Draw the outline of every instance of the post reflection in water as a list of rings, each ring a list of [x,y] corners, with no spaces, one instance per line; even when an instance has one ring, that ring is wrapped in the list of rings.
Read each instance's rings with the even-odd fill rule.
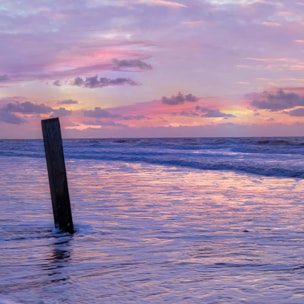
[[[48,276],[52,277],[51,282],[52,283],[69,280],[69,276],[65,270],[66,266],[68,265],[71,260],[71,246],[70,242],[72,241],[72,236],[58,236],[53,244],[51,254],[46,258],[47,263],[43,265],[43,269],[48,272]]]

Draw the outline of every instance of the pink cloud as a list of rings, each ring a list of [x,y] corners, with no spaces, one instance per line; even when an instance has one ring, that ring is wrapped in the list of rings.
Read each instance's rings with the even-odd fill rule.
[[[167,6],[174,7],[187,7],[187,5],[182,4],[175,2],[168,1],[156,0],[155,3],[155,4]]]
[[[262,22],[263,25],[268,26],[283,26],[279,23],[277,22],[273,22],[266,21]]]
[[[142,3],[144,4],[151,5],[166,6],[174,8],[185,8],[188,6],[177,2],[161,0],[141,0],[137,3]]]
[[[17,8],[15,1],[3,0],[3,5],[6,9],[2,15],[1,47],[0,52],[1,61],[0,82],[2,96],[27,95],[21,102],[51,98],[55,100],[82,100],[81,105],[68,107],[73,109],[82,107],[92,111],[96,108],[104,109],[118,116],[112,118],[96,117],[84,117],[79,109],[69,117],[75,124],[90,120],[96,126],[111,127],[108,120],[113,119],[113,123],[131,126],[186,125],[203,123],[201,115],[205,115],[204,120],[216,123],[222,119],[239,119],[238,114],[228,110],[233,101],[237,112],[246,103],[240,96],[251,91],[272,91],[268,88],[303,85],[303,21],[304,7],[295,1],[263,1],[227,1],[176,0],[84,1],[59,1],[37,6],[37,0],[20,1]],[[202,98],[194,103],[180,99],[177,94],[180,90],[184,96],[190,91],[196,96],[220,95],[219,99]],[[53,108],[52,100],[35,102]],[[70,85],[78,76],[81,80],[78,87]],[[142,100],[151,100],[154,95],[159,98],[145,103],[134,103]],[[172,103],[168,104],[160,102],[163,95]],[[206,111],[200,114],[194,108],[199,106]],[[88,89],[93,87],[107,87],[104,89]],[[301,111],[290,112],[300,116]],[[141,82],[141,86],[129,85]],[[267,110],[258,109],[262,114]],[[123,107],[116,104],[129,104]],[[120,82],[128,85],[118,86]],[[54,84],[46,87],[45,83]],[[232,118],[229,114],[237,116]]]
[[[198,20],[194,21],[185,21],[181,23],[187,25],[192,26],[206,26],[210,24],[210,22],[203,20]]]
[[[104,108],[96,107],[91,110],[84,109],[78,113],[78,122],[87,126],[94,125],[94,129],[98,125],[104,128],[113,126],[109,122],[115,123],[116,127],[120,125],[124,125],[130,127],[143,128],[148,126],[151,127],[177,125],[191,125],[206,124],[206,119],[210,120],[228,119],[236,117],[232,114],[224,112],[215,104],[219,100],[215,98],[200,98],[196,97],[191,94],[181,94],[182,102],[171,104],[163,103],[161,99],[138,103],[132,105]],[[190,99],[190,102],[185,101],[185,99]]]

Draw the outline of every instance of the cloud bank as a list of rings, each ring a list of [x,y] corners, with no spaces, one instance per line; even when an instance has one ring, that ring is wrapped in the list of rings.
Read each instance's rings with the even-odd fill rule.
[[[280,111],[293,108],[299,106],[304,106],[304,96],[296,93],[290,92],[284,92],[284,89],[280,89],[275,93],[264,92],[261,94],[256,94],[255,98],[256,99],[252,100],[251,105],[259,109],[265,109],[273,112],[276,111]]]
[[[26,119],[27,115],[35,115],[48,114],[51,116],[62,116],[60,117],[71,115],[73,111],[60,107],[59,109],[53,108],[44,104],[36,104],[29,101],[21,102],[9,103],[0,108],[0,122],[3,122],[13,124],[20,124],[24,123],[28,120]]]

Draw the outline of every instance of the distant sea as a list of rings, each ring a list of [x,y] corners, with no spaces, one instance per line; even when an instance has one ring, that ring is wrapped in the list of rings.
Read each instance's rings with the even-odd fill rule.
[[[227,170],[237,172],[244,172],[267,176],[295,177],[304,178],[304,137],[275,137],[273,138],[163,138],[141,139],[77,139],[65,140],[64,145],[66,160],[73,160],[120,161],[130,163],[144,163],[177,167],[183,167],[201,170]],[[0,140],[0,157],[21,157],[44,158],[44,151],[40,140]]]
[[[54,229],[43,145],[42,140],[0,140],[0,303],[48,304],[69,303],[254,303],[304,303],[303,277],[304,273],[304,137],[274,137],[270,138],[198,138],[124,139],[74,139],[64,140],[64,149],[74,222],[77,232],[73,235],[61,233]]]

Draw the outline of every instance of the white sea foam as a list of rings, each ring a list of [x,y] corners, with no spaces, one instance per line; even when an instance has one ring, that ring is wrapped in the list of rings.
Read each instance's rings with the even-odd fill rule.
[[[128,163],[147,163],[160,165],[184,167],[193,169],[244,172],[267,176],[292,177],[304,178],[304,138],[300,137],[292,137],[290,138],[203,138],[159,139],[126,139],[122,140],[112,139],[77,140],[66,140],[64,143],[65,152],[67,161],[71,162],[77,159],[86,159],[112,161],[124,161]],[[0,143],[0,156],[40,158],[44,158],[43,146],[41,141],[32,141],[2,140]]]

